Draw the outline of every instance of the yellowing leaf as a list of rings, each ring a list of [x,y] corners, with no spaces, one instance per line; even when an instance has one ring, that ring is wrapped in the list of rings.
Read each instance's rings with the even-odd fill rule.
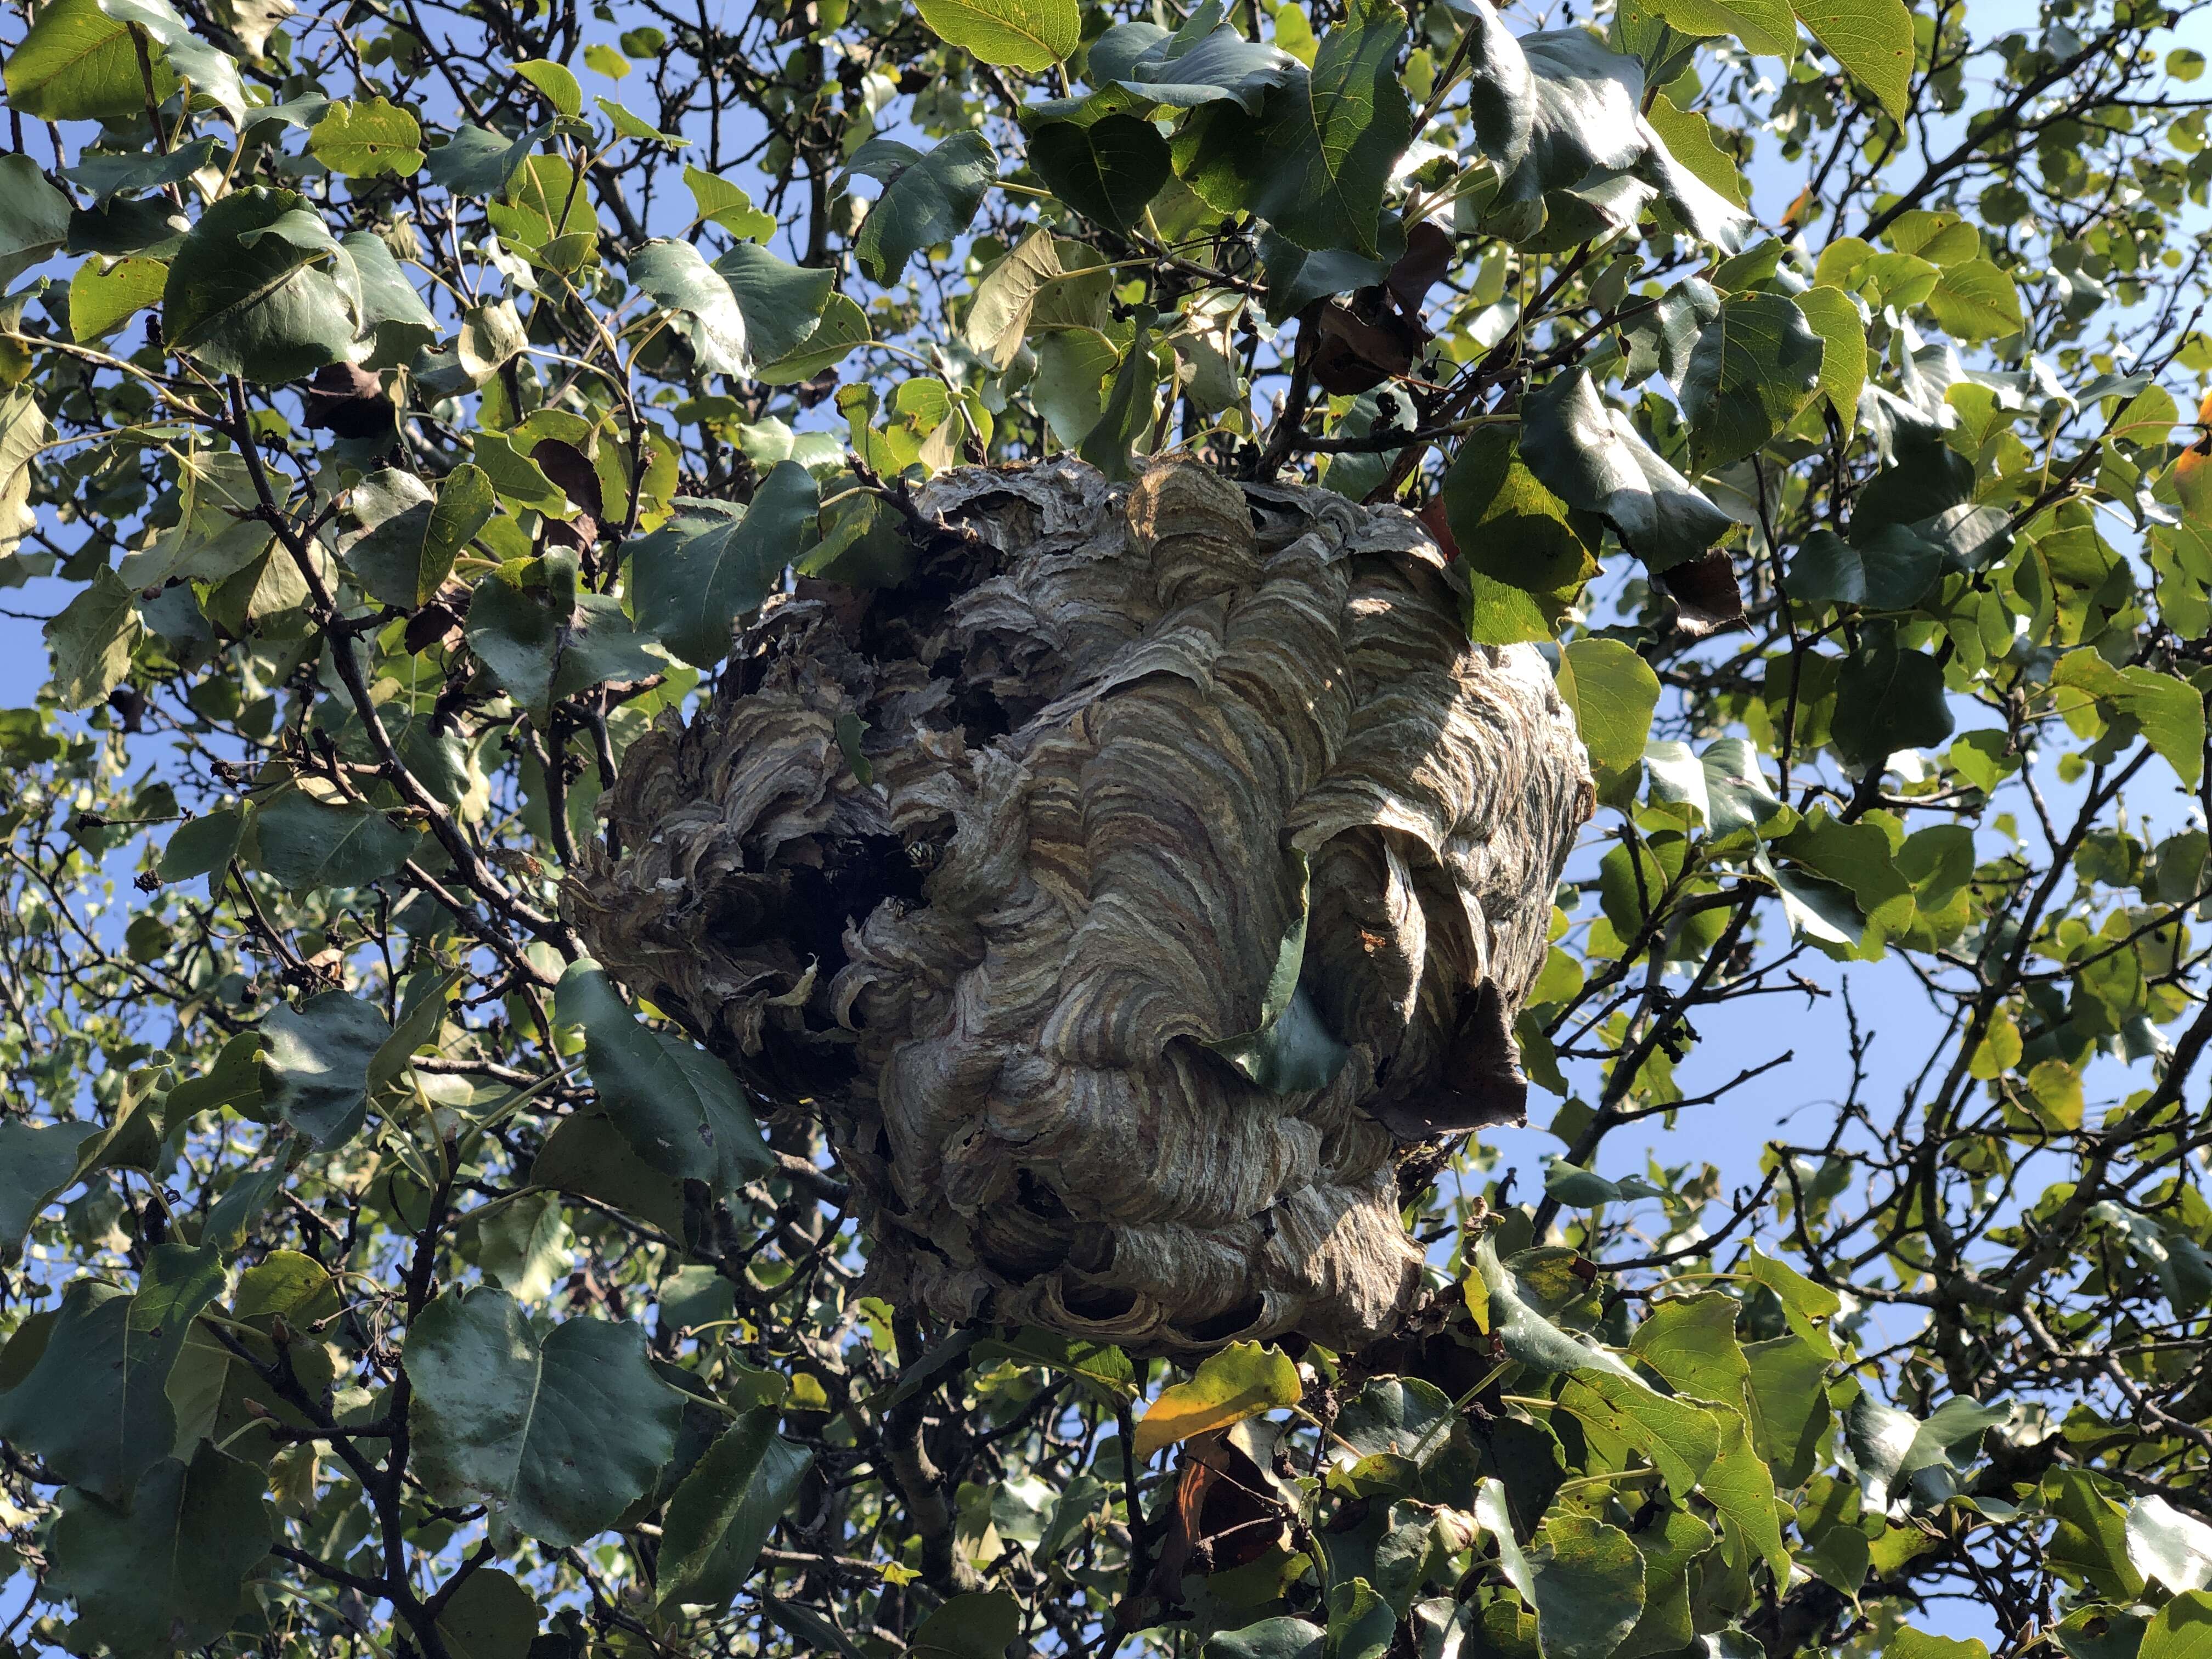
[[[1904,0],[1792,0],[1796,16],[1842,67],[1872,90],[1891,116],[1901,121],[1908,112],[1914,48],[1912,19]]]
[[[950,44],[965,47],[983,62],[1032,71],[1045,70],[1069,57],[1081,40],[1081,14],[1076,0],[916,0],[923,21]]]
[[[2027,1073],[2027,1088],[2041,1115],[2054,1127],[2072,1130],[2081,1127],[2084,1109],[2083,1085],[2080,1073],[2063,1060],[2053,1057],[2039,1061]]]
[[[1698,38],[1731,33],[1754,54],[1794,58],[1797,45],[1796,22],[1786,0],[1656,0],[1648,9],[1680,32]]]
[[[315,157],[331,170],[349,178],[412,174],[424,164],[421,127],[413,115],[380,97],[352,103],[337,102],[309,132],[309,148]]]
[[[88,258],[76,272],[70,283],[70,326],[76,338],[81,342],[98,339],[118,327],[134,313],[160,303],[168,270],[161,259],[128,256],[101,268],[101,261]]]
[[[1938,324],[1956,338],[1966,340],[1996,338],[2019,332],[2024,324],[2018,292],[2012,276],[1985,258],[1975,258],[1942,269],[1924,302]]]
[[[1304,1392],[1294,1363],[1280,1349],[1252,1342],[1237,1342],[1204,1360],[1191,1380],[1164,1389],[1135,1425],[1133,1454],[1140,1460],[1195,1435],[1223,1428],[1267,1411],[1295,1405]]]
[[[1822,340],[1822,356],[1819,376],[1819,391],[1828,399],[1845,432],[1854,430],[1857,409],[1867,375],[1867,348],[1864,321],[1851,297],[1837,287],[1815,287],[1792,297],[1811,328]]]
[[[535,87],[562,116],[580,117],[582,106],[581,88],[574,75],[563,65],[544,59],[532,59],[516,65],[516,72]]]

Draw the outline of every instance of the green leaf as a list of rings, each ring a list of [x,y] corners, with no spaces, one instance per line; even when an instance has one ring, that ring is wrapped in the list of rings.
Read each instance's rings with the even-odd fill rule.
[[[673,149],[687,147],[692,142],[679,133],[663,132],[620,103],[602,96],[594,96],[594,106],[610,120],[617,137],[665,145]],[[588,62],[594,52],[607,52],[604,47],[592,46],[585,48]],[[626,73],[628,63],[616,57],[613,61],[622,64]]]
[[[1955,338],[1969,342],[1996,338],[2019,333],[2024,325],[2018,289],[2012,276],[1985,258],[1976,258],[1943,268],[1924,303],[1940,326]]]
[[[1714,137],[1715,127],[1701,112],[1680,109],[1663,92],[1653,100],[1645,118],[1674,160],[1732,206],[1740,209],[1747,205],[1744,183],[1733,156]],[[1773,0],[1786,21],[1789,15],[1786,7]]]
[[[549,1192],[526,1193],[477,1212],[477,1262],[488,1283],[495,1284],[522,1303],[544,1302],[556,1283],[568,1275],[576,1249],[564,1218],[557,1195]]]
[[[0,1437],[35,1455],[62,1478],[116,1506],[130,1504],[142,1477],[170,1453],[178,1429],[165,1385],[194,1317],[223,1287],[223,1270],[215,1250],[163,1243],[149,1252],[136,1296],[101,1282],[81,1279],[69,1287],[58,1316],[27,1369],[0,1395]]]
[[[1297,245],[1313,250],[1346,248],[1368,255],[1376,254],[1382,202],[1393,170],[1412,137],[1412,109],[1395,64],[1406,33],[1405,15],[1384,0],[1353,0],[1344,21],[1322,39],[1312,70],[1298,69],[1267,94],[1257,124],[1224,106],[1210,108],[1177,140],[1177,169],[1200,196],[1221,211],[1248,210]]]
[[[1761,828],[1783,808],[1763,770],[1756,748],[1745,738],[1717,738],[1707,746],[1698,763],[1704,776],[1707,823],[1716,837],[1725,836],[1741,830]]]
[[[775,1433],[779,1413],[765,1408],[745,1413],[718,1439],[670,1498],[660,1548],[658,1599],[661,1607],[698,1603],[719,1617],[742,1588],[776,1523],[795,1499],[812,1454]]]
[[[1036,1328],[1024,1328],[1006,1339],[985,1338],[973,1350],[978,1365],[998,1360],[1047,1369],[1076,1378],[1091,1396],[1109,1401],[1133,1400],[1139,1390],[1133,1361],[1118,1347]]]
[[[144,632],[137,608],[137,595],[111,568],[97,568],[90,583],[57,616],[44,625],[43,633],[52,653],[52,684],[58,701],[64,710],[83,709],[102,702],[127,677],[133,649]]]
[[[1648,568],[1657,573],[1696,558],[1731,528],[1733,521],[1642,441],[1626,414],[1602,400],[1587,369],[1577,368],[1530,392],[1525,401],[1520,451],[1534,476],[1570,506],[1602,514]]]
[[[682,1182],[639,1158],[625,1133],[604,1112],[586,1110],[560,1119],[530,1169],[532,1182],[605,1204],[620,1212],[647,1222],[672,1239],[681,1240],[684,1231],[684,1198]]]
[[[1019,1602],[1006,1590],[957,1595],[947,1599],[927,1617],[915,1632],[907,1650],[913,1659],[1000,1659],[1019,1631],[1023,1614]]]
[[[1860,769],[1882,764],[1893,751],[1939,745],[1951,734],[1954,721],[1945,696],[1942,668],[1928,653],[1900,648],[1889,633],[1876,634],[1870,625],[1860,649],[1844,659],[1838,673],[1838,700],[1832,726],[1833,744],[1847,763]]]
[[[253,814],[257,866],[294,892],[363,886],[392,874],[412,856],[421,838],[416,833],[395,824],[386,814],[362,805],[325,805],[293,789]]]
[[[436,1041],[442,1028],[449,1000],[461,977],[458,969],[439,975],[426,971],[405,983],[403,1016],[370,1062],[365,1081],[372,1095],[410,1070],[413,1057]]]
[[[1138,446],[1146,439],[1153,422],[1159,374],[1151,341],[1157,314],[1150,305],[1139,303],[1133,313],[1134,328],[1129,349],[1123,354],[1099,417],[1076,447],[1080,457],[1114,482],[1126,481],[1133,475],[1133,456]]]
[[[1724,297],[1717,316],[1700,332],[1679,391],[1688,422],[1692,465],[1702,472],[1753,454],[1790,423],[1819,385],[1825,346],[1797,306],[1785,295],[1753,291]]]
[[[550,479],[531,455],[517,449],[510,438],[496,433],[479,431],[472,436],[474,463],[484,471],[497,495],[518,508],[533,510],[564,521],[573,520],[579,509]]]
[[[1329,1659],[1385,1659],[1397,1625],[1396,1612],[1364,1577],[1354,1576],[1329,1585],[1326,1606],[1329,1623],[1323,1650]]]
[[[1980,232],[1954,212],[1912,209],[1897,216],[1882,234],[1884,240],[1899,252],[1914,255],[1942,267],[1956,266],[1976,260],[1983,249]]]
[[[1030,142],[1029,161],[1035,171],[1061,200],[1097,224],[1126,234],[1141,222],[1143,212],[1170,176],[1172,167],[1170,146],[1152,123],[1127,114],[1110,114],[1086,125],[1071,122],[1052,122],[1040,128]]]
[[[300,379],[325,365],[347,361],[358,331],[358,296],[349,297],[334,274],[343,252],[302,196],[252,185],[210,204],[172,260],[164,289],[163,325],[166,343],[216,370],[268,385]]]
[[[705,373],[740,375],[749,373],[752,361],[747,348],[746,319],[726,278],[688,242],[665,239],[647,242],[630,255],[627,269],[630,280],[663,309],[676,313],[678,331],[690,345],[698,367]]]
[[[1820,1352],[1824,1360],[1834,1360],[1837,1353],[1825,1323],[1840,1310],[1841,1303],[1836,1293],[1811,1281],[1784,1263],[1768,1257],[1754,1244],[1749,1246],[1746,1266],[1754,1279],[1775,1295],[1793,1332]]]
[[[428,153],[424,168],[430,181],[459,195],[478,198],[503,194],[514,185],[539,143],[552,134],[551,124],[542,125],[514,138],[465,123],[457,126],[445,146]]]
[[[382,1015],[371,1003],[335,989],[311,997],[295,1009],[278,1007],[262,1024],[261,1086],[266,1106],[325,1149],[342,1144],[357,1133],[366,1118],[368,1068],[391,1030]]]
[[[714,223],[743,240],[763,240],[775,234],[777,226],[774,216],[754,208],[749,192],[710,172],[688,164],[684,171],[684,182],[693,196],[699,222]]]
[[[1601,799],[1614,805],[1632,797],[1642,775],[1643,754],[1661,694],[1656,674],[1632,647],[1618,640],[1583,638],[1567,645],[1561,652],[1568,673],[1562,676],[1562,691],[1567,695],[1589,758]]]
[[[1865,533],[1863,547],[1846,540],[1823,528],[1810,532],[1790,562],[1784,585],[1790,598],[1804,602],[1850,605],[1874,611],[1908,611],[1916,607],[1942,574],[1942,550],[1900,526],[1888,525]]]
[[[1802,1485],[1814,1473],[1833,1419],[1825,1388],[1827,1359],[1814,1345],[1794,1334],[1746,1346],[1754,1446],[1774,1474],[1778,1486],[1790,1490]]]
[[[261,1170],[241,1174],[209,1210],[200,1238],[203,1243],[226,1253],[234,1253],[241,1249],[255,1222],[286,1182],[290,1170],[281,1160]]]
[[[645,649],[650,635],[638,632],[612,595],[575,592],[574,562],[564,562],[566,579],[555,587],[525,589],[509,586],[498,574],[485,576],[473,590],[465,629],[469,646],[502,686],[526,708],[543,715],[551,702],[609,679],[638,679],[662,670],[666,663]]]
[[[1720,1448],[1717,1415],[1688,1401],[1663,1395],[1637,1377],[1586,1368],[1575,1373],[1558,1395],[1561,1407],[1587,1424],[1620,1440],[1648,1458],[1677,1496],[1686,1496],[1709,1471]]]
[[[1909,113],[1914,41],[1911,15],[1903,0],[1791,0],[1796,15],[1837,63],[1870,89],[1893,118],[1902,123]]]
[[[1539,1638],[1544,1659],[1607,1659],[1638,1621],[1645,1601],[1643,1557],[1626,1532],[1584,1514],[1565,1509],[1553,1511],[1539,1528],[1528,1553],[1533,1576]]]
[[[127,556],[116,572],[126,587],[140,590],[160,587],[180,577],[216,584],[246,569],[269,550],[274,534],[258,516],[258,494],[243,458],[235,453],[198,451],[187,453],[178,463],[178,523],[158,534],[149,550]]]
[[[2146,1580],[2154,1579],[2173,1594],[2212,1589],[2212,1526],[2177,1509],[2157,1495],[2148,1495],[2130,1499],[2126,1523],[2127,1552],[2130,1561]]]
[[[1029,390],[1054,439],[1061,449],[1075,451],[1101,421],[1106,398],[1106,381],[1122,356],[1106,335],[1091,328],[1056,329],[1037,343],[1038,371]]]
[[[1024,238],[1016,246],[990,266],[978,280],[962,331],[968,343],[994,368],[1003,370],[1012,362],[1023,344],[1039,292],[1064,276],[1050,228],[1040,228]]]
[[[479,1567],[466,1578],[439,1612],[436,1627],[452,1659],[526,1659],[540,1621],[540,1610],[530,1592],[510,1574],[493,1568]]]
[[[1204,1642],[1200,1659],[1322,1659],[1325,1632],[1322,1627],[1291,1615],[1275,1615],[1237,1630],[1216,1633]]]
[[[1958,1639],[1931,1635],[1906,1626],[1896,1629],[1885,1642],[1884,1651],[1888,1659],[1988,1659],[1988,1648],[1980,1639]]]
[[[1846,1437],[1856,1465],[1865,1503],[1870,1510],[1885,1510],[1898,1495],[1897,1484],[1920,1471],[1949,1462],[1962,1468],[1972,1458],[1985,1431],[2006,1421],[2011,1414],[2008,1405],[1985,1406],[1962,1395],[1946,1401],[1923,1421],[1881,1401],[1863,1391],[1845,1417]]]
[[[340,100],[309,131],[309,151],[330,170],[349,178],[369,178],[383,175],[411,175],[422,167],[425,160],[420,125],[412,114],[380,96],[356,102]]]
[[[1734,1333],[1741,1304],[1735,1297],[1717,1291],[1660,1300],[1636,1329],[1630,1346],[1632,1353],[1662,1377],[1677,1394],[1687,1395],[1741,1410],[1747,1408],[1750,1378],[1747,1364]]]
[[[979,133],[961,131],[901,167],[868,211],[853,246],[867,280],[886,288],[897,281],[913,254],[934,245],[948,242],[966,229],[997,173],[997,154]]]
[[[1278,957],[1261,994],[1258,1022],[1250,1030],[1203,1042],[1205,1047],[1225,1059],[1257,1086],[1279,1095],[1326,1088],[1349,1059],[1349,1049],[1323,1023],[1313,1000],[1301,985],[1310,911],[1310,880],[1307,854],[1295,848],[1288,854],[1298,885],[1296,913],[1279,943]]]
[[[1195,108],[1210,103],[1234,101],[1249,115],[1260,114],[1267,89],[1283,85],[1303,69],[1297,59],[1276,47],[1248,41],[1234,26],[1219,21],[1219,14],[1200,6],[1183,29],[1171,32],[1150,21],[1118,23],[1107,29],[1089,48],[1087,74],[1095,87],[1117,88],[1143,100],[1176,109]],[[1036,111],[1048,119],[1074,117],[1075,108],[1048,104]]]
[[[27,117],[46,121],[101,120],[143,116],[148,92],[129,27],[92,0],[58,0],[42,8],[4,64],[4,84],[9,107]],[[155,98],[164,101],[177,89],[177,76],[158,48],[149,48]]]
[[[775,360],[786,359],[816,340],[826,306],[833,302],[853,303],[833,293],[834,272],[789,264],[763,246],[744,241],[716,259],[714,268],[727,283],[744,318],[748,349],[756,358],[769,361],[769,366],[755,370],[756,379],[768,376]],[[855,338],[866,338],[865,321]]]
[[[198,1114],[231,1106],[254,1121],[274,1121],[273,1115],[263,1107],[259,1062],[261,1036],[258,1030],[248,1030],[228,1039],[207,1072],[174,1085],[164,1108],[170,1121],[181,1122]]]
[[[1540,1373],[1578,1372],[1589,1370],[1623,1377],[1646,1388],[1616,1355],[1577,1340],[1551,1322],[1527,1302],[1517,1282],[1498,1261],[1494,1239],[1487,1235],[1476,1244],[1475,1267],[1486,1288],[1489,1310],[1489,1331],[1503,1343],[1507,1357]]]
[[[754,378],[767,386],[786,386],[804,383],[842,360],[853,349],[872,338],[865,313],[855,301],[844,295],[833,292],[826,296],[817,325],[807,332],[802,343],[787,355],[757,365]],[[741,306],[745,302],[745,290],[738,279],[732,277],[732,289],[739,294]]]
[[[471,307],[463,313],[454,349],[457,362],[472,385],[488,381],[499,368],[525,350],[528,343],[526,332],[512,301],[504,300]],[[478,433],[475,439],[480,451],[487,440],[495,440],[504,449],[506,441],[492,433]]]
[[[161,260],[140,257],[128,257],[111,262],[88,258],[72,276],[70,285],[70,320],[72,335],[80,342],[93,342],[112,331],[137,312],[160,304],[168,267]]]
[[[2134,719],[2153,750],[2166,760],[2184,783],[2193,788],[2201,776],[2206,727],[2202,694],[2191,683],[2154,670],[2133,666],[2117,670],[2094,650],[2073,650],[2060,658],[2051,676],[2058,708],[2073,723],[2079,718],[2081,695]]]
[[[1234,1342],[1203,1360],[1190,1380],[1164,1389],[1136,1422],[1132,1453],[1140,1462],[1147,1460],[1163,1448],[1269,1411],[1297,1404],[1304,1391],[1294,1362],[1279,1348],[1249,1341]]]
[[[448,1289],[425,1308],[407,1334],[404,1360],[413,1389],[408,1417],[422,1480],[442,1501],[490,1504],[501,1525],[554,1546],[577,1545],[611,1526],[633,1501],[647,1492],[674,1451],[684,1397],[659,1380],[647,1356],[643,1330],[635,1323],[577,1316],[547,1326],[532,1323],[515,1300],[497,1289]]]
[[[1714,1461],[1701,1480],[1700,1489],[1718,1511],[1744,1534],[1778,1577],[1788,1572],[1788,1552],[1781,1533],[1773,1475],[1753,1446],[1748,1420],[1738,1411],[1719,1407],[1712,1414],[1721,1431]]]
[[[13,1116],[0,1118],[0,1266],[16,1261],[25,1237],[34,1219],[58,1194],[76,1181],[79,1149],[100,1131],[96,1122],[66,1121],[38,1127]]]
[[[775,1168],[744,1091],[729,1068],[686,1041],[648,1030],[630,1012],[598,966],[585,958],[566,969],[556,993],[558,1020],[585,1030],[586,1065],[602,1103],[644,1161],[674,1177],[704,1181],[719,1197]]]
[[[917,8],[926,25],[950,44],[966,48],[982,62],[1035,72],[1048,69],[1070,57],[1082,39],[1082,15],[1077,0],[917,0]]]
[[[2036,1492],[2040,1506],[2056,1522],[2045,1549],[2045,1558],[2071,1579],[2081,1579],[2097,1595],[2124,1603],[2137,1601],[2145,1587],[2142,1575],[2130,1559],[2126,1533],[2127,1506],[2119,1499],[2122,1490],[2106,1480],[2085,1471],[2055,1467],[2046,1472]],[[1861,1462],[1861,1489],[1869,1489],[1862,1444],[1871,1437],[1858,1422],[1859,1409],[1853,1407],[1850,1444]],[[1884,1424],[1881,1442],[1885,1449],[1910,1440],[1910,1431]]]
[[[635,544],[631,551],[632,590],[640,627],[684,660],[704,668],[720,664],[732,648],[733,623],[757,608],[775,587],[787,565],[806,548],[819,507],[819,485],[805,465],[788,459],[773,468],[740,517],[718,503],[700,502]]]
[[[1796,49],[1796,25],[1786,0],[1646,0],[1647,9],[1680,33],[1699,39],[1732,33],[1753,53],[1794,58]]]
[[[514,71],[538,90],[562,116],[574,118],[582,115],[581,87],[574,74],[561,64],[541,58],[516,64]]]
[[[187,1463],[168,1456],[150,1467],[137,1483],[126,1512],[87,1492],[70,1491],[50,1541],[52,1571],[43,1589],[50,1597],[74,1600],[79,1616],[68,1632],[73,1644],[105,1645],[116,1659],[164,1659],[175,1650],[200,1649],[222,1638],[237,1616],[246,1576],[266,1554],[271,1540],[262,1469],[203,1443]]]
[[[70,234],[70,201],[48,182],[27,154],[0,155],[0,286],[58,250]]]
[[[31,387],[19,387],[0,397],[0,555],[12,548],[33,521],[27,504],[38,473],[37,459],[41,447],[52,434],[52,428]]]
[[[1395,1465],[1406,1477],[1429,1466],[1450,1443],[1455,1417],[1451,1400],[1433,1384],[1416,1377],[1371,1378],[1343,1406],[1331,1428],[1330,1482],[1357,1491],[1366,1486],[1375,1469]]]
[[[363,332],[374,340],[374,349],[363,362],[370,368],[395,368],[410,364],[417,352],[434,346],[441,336],[441,327],[381,237],[368,231],[352,231],[340,237],[338,245],[352,263],[361,295],[361,323]]]
[[[1501,1480],[1486,1476],[1478,1483],[1472,1512],[1497,1545],[1501,1571],[1531,1610],[1536,1606],[1534,1576],[1528,1558],[1516,1540],[1507,1492]]]
[[[2145,1630],[2139,1659],[2212,1659],[2212,1594],[2193,1591],[2178,1595],[2161,1607]]]
[[[462,550],[492,519],[498,504],[489,475],[479,466],[464,462],[442,481],[434,499],[411,475],[387,471],[372,475],[356,489],[352,510],[369,526],[365,534],[343,548],[343,558],[373,598],[410,611],[434,599]]]
[[[570,162],[556,155],[530,155],[500,198],[487,204],[486,216],[504,241],[532,251],[548,268],[574,272],[596,254],[599,228],[589,189],[581,185]]]
[[[193,107],[217,106],[224,112],[234,131],[246,128],[246,98],[236,59],[198,38],[168,0],[100,0],[100,9],[109,15],[144,32],[149,55],[174,73],[175,81],[164,87],[160,67],[155,70],[155,84],[163,100],[178,82],[190,82]]]
[[[1442,479],[1439,491],[1460,562],[1471,570],[1536,595],[1554,612],[1573,603],[1583,584],[1598,572],[1595,555],[1602,531],[1593,514],[1571,508],[1535,477],[1521,453],[1515,433],[1504,426],[1483,427],[1468,434]]]
[[[1692,276],[1685,279],[1665,292],[1652,307],[1627,320],[1622,331],[1630,351],[1624,372],[1626,384],[1635,385],[1655,373],[1664,374],[1672,385],[1679,386],[1686,371],[1690,355],[1705,325],[1718,315],[1721,300],[1718,291],[1703,279]]]

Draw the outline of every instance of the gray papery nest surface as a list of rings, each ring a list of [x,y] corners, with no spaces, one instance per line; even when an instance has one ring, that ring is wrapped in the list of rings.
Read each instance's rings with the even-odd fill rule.
[[[1191,463],[1157,465],[1128,487],[1063,461],[948,474],[919,493],[921,514],[951,523],[900,586],[866,592],[803,582],[746,629],[714,695],[687,725],[672,714],[632,746],[604,804],[611,846],[591,849],[567,890],[570,916],[610,972],[685,1024],[763,1097],[823,1121],[866,1233],[870,1291],[952,1321],[1027,1322],[1151,1352],[1188,1353],[1291,1331],[1348,1350],[1382,1332],[1419,1291],[1421,1255],[1400,1224],[1399,1164],[1441,1135],[1521,1118],[1525,1096],[1511,1026],[1547,952],[1551,893],[1593,796],[1583,746],[1536,648],[1467,644],[1463,581],[1415,518],[1316,489],[1237,484]]]

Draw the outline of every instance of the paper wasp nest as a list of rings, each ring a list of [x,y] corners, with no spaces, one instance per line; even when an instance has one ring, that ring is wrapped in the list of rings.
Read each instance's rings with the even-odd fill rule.
[[[1194,464],[1159,465],[1127,488],[1068,461],[945,476],[917,499],[952,525],[896,588],[811,590],[774,601],[744,635],[709,703],[635,742],[603,805],[615,851],[597,850],[568,889],[571,916],[608,970],[685,1024],[762,1096],[823,1120],[866,1233],[871,1291],[957,1320],[1029,1322],[1152,1352],[1188,1352],[1296,1330],[1342,1349],[1378,1334],[1418,1290],[1420,1254],[1401,1230],[1395,1169],[1409,1144],[1520,1117],[1524,1093],[1510,1028],[1546,952],[1550,893],[1592,796],[1583,750],[1536,650],[1466,644],[1461,580],[1414,517],[1310,489],[1235,484]]]

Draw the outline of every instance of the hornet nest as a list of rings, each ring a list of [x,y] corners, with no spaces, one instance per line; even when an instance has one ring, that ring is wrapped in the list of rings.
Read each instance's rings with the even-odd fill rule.
[[[1400,1224],[1399,1164],[1448,1133],[1521,1119],[1525,1097],[1511,1026],[1547,951],[1551,892],[1593,795],[1583,750],[1539,652],[1466,642],[1462,580],[1416,518],[1314,489],[1234,483],[1194,464],[1158,465],[1124,488],[1073,460],[945,475],[915,498],[929,544],[899,586],[867,592],[804,580],[745,629],[718,688],[687,725],[672,714],[634,744],[602,806],[610,832],[567,889],[571,918],[607,969],[686,1025],[761,1096],[823,1119],[867,1237],[870,1291],[954,1321],[1024,1322],[1145,1351],[1186,1354],[1292,1331],[1349,1350],[1383,1332],[1419,1291],[1421,1256]]]

